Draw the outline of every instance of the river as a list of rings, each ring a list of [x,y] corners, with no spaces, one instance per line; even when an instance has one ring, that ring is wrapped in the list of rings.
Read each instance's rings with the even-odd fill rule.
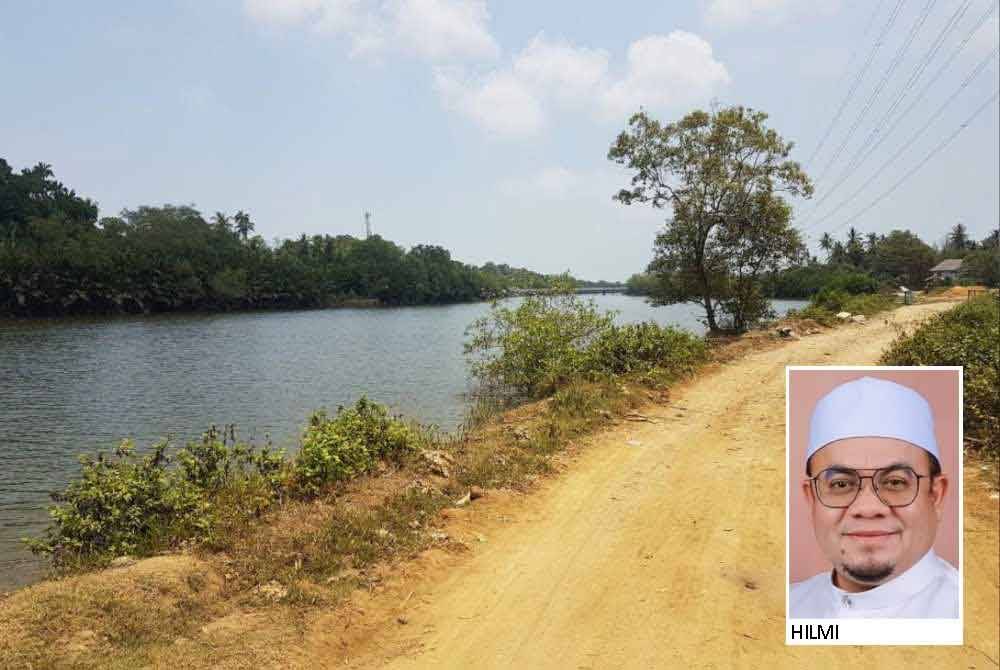
[[[176,442],[194,438],[211,425],[237,424],[239,437],[260,443],[268,436],[276,446],[292,446],[312,410],[353,403],[362,393],[404,415],[451,431],[462,422],[470,382],[462,350],[466,326],[490,309],[486,303],[423,307],[168,315],[60,320],[0,321],[0,589],[16,587],[38,577],[41,566],[23,547],[20,538],[37,534],[45,527],[49,491],[59,490],[79,472],[78,454],[113,448],[125,436],[142,448],[170,435]],[[696,305],[651,308],[643,299],[621,295],[591,296],[600,307],[618,311],[619,322],[650,320],[703,332]],[[774,301],[779,314],[803,303],[799,301]]]

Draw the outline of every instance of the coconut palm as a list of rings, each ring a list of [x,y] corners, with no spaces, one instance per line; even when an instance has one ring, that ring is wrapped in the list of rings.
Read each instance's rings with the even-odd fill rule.
[[[248,214],[241,210],[234,215],[235,228],[237,232],[242,238],[245,243],[247,241],[249,233],[253,231],[255,227]]]

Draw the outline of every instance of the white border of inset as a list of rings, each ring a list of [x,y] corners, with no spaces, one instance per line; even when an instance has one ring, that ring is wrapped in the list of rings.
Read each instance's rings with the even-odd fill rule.
[[[959,366],[786,366],[785,371],[785,617],[786,646],[840,645],[963,645],[964,639],[964,368]],[[870,371],[874,372],[911,371],[934,371],[958,371],[959,381],[958,416],[958,501],[959,619],[793,619],[789,617],[790,593],[790,456],[790,433],[789,429],[790,409],[789,386],[791,371]],[[813,626],[807,630],[823,636],[816,639],[791,639],[792,626]]]

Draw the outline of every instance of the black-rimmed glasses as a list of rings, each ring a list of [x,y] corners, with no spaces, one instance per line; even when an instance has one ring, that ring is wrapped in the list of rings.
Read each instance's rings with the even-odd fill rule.
[[[831,467],[820,472],[811,479],[816,496],[823,505],[832,508],[846,508],[851,506],[860,493],[865,479],[871,480],[874,492],[880,501],[889,507],[904,507],[912,504],[918,494],[921,478],[932,478],[932,475],[919,475],[908,466],[894,466],[882,469],[862,469],[873,473],[869,475],[860,475],[859,470],[841,467]]]

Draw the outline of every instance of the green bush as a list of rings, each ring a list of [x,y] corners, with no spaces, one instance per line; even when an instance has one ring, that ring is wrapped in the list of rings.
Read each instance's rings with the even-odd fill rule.
[[[591,342],[612,325],[614,313],[599,311],[594,301],[585,301],[572,294],[549,294],[527,297],[515,308],[494,304],[490,314],[474,321],[466,331],[471,337],[465,345],[465,351],[470,360],[471,371],[483,387],[493,392],[541,397],[552,392],[560,385],[584,372],[587,364],[584,351]]]
[[[879,288],[877,280],[870,275],[858,272],[847,272],[833,276],[824,288],[843,291],[851,295],[870,294],[875,293]]]
[[[399,459],[405,454],[416,449],[420,441],[420,435],[400,420],[389,415],[387,408],[362,397],[352,408],[340,407],[332,420],[322,411],[313,414],[302,439],[301,447],[294,462],[293,473],[296,490],[299,494],[316,495],[326,484],[347,479],[370,471],[380,458]]]
[[[705,360],[707,353],[707,347],[704,341],[687,332],[671,327],[664,327],[652,322],[622,325],[613,325],[602,331],[587,349],[588,369],[593,372],[614,374],[647,373],[656,368],[666,369],[678,375],[688,373]]]
[[[815,295],[810,302],[809,308],[814,308],[813,318],[822,313],[815,310],[823,310],[831,315],[844,311],[854,314],[862,314],[868,316],[891,308],[895,303],[895,299],[891,296],[886,296],[878,294],[861,294],[853,295],[841,289],[824,289]],[[797,316],[805,318],[804,311],[795,312]]]
[[[208,525],[208,504],[202,491],[175,470],[168,469],[167,442],[159,443],[144,457],[135,456],[133,444],[126,439],[115,451],[110,459],[99,453],[96,458],[81,457],[81,477],[70,483],[63,492],[52,495],[57,504],[50,509],[51,523],[43,537],[26,541],[33,552],[50,556],[55,566],[68,568],[105,562],[117,556],[147,553],[164,544],[205,532]]]
[[[841,290],[852,294],[871,293],[877,291],[877,283],[873,276],[844,265],[815,264],[789,268],[769,276],[765,284],[765,292],[773,297],[792,298],[808,298],[825,288]]]
[[[490,314],[474,322],[467,331],[473,336],[466,346],[466,353],[470,355],[473,374],[485,390],[540,398],[551,394],[574,379],[594,379],[607,376],[665,370],[676,376],[687,373],[704,360],[707,354],[707,347],[701,339],[684,331],[651,323],[614,325],[614,312],[600,312],[592,301],[585,301],[573,295],[549,295],[528,298],[515,309],[495,305]]]
[[[848,293],[839,289],[828,289],[820,290],[811,300],[811,305],[834,313],[845,311],[844,306],[851,297]]]
[[[843,303],[843,310],[855,314],[862,314],[867,316],[871,316],[879,312],[891,309],[896,303],[894,296],[888,296],[877,294],[870,295],[857,295],[851,296]]]
[[[964,431],[969,444],[996,458],[1000,453],[1000,337],[1000,310],[997,297],[984,295],[938,315],[919,327],[914,333],[901,335],[882,356],[881,363],[885,365],[964,365]]]
[[[41,537],[25,540],[32,551],[51,557],[56,568],[81,568],[103,564],[120,555],[145,555],[189,540],[223,547],[227,533],[239,530],[290,491],[299,495],[317,495],[326,484],[368,472],[380,458],[398,459],[418,446],[424,435],[388,414],[387,409],[362,397],[352,408],[340,408],[332,420],[321,412],[313,415],[303,437],[301,448],[293,462],[286,460],[284,453],[238,443],[231,427],[228,434],[211,428],[200,442],[191,442],[171,456],[168,442],[157,443],[147,455],[137,455],[131,442],[125,441],[110,456],[82,457],[82,475],[53,497],[57,504],[50,509],[51,523]]]
[[[223,496],[236,505],[242,514],[255,515],[280,495],[286,464],[283,453],[236,443],[234,430],[230,439],[213,428],[205,434],[200,442],[191,442],[171,457],[169,442],[156,444],[146,455],[137,455],[131,442],[123,441],[109,457],[100,452],[96,457],[81,457],[81,476],[68,484],[65,490],[52,496],[56,504],[50,510],[51,523],[41,537],[25,541],[34,553],[50,556],[55,567],[68,569],[102,564],[117,556],[148,554],[186,540],[207,540],[212,536],[221,515],[232,516],[232,510],[221,510],[216,501]]]

